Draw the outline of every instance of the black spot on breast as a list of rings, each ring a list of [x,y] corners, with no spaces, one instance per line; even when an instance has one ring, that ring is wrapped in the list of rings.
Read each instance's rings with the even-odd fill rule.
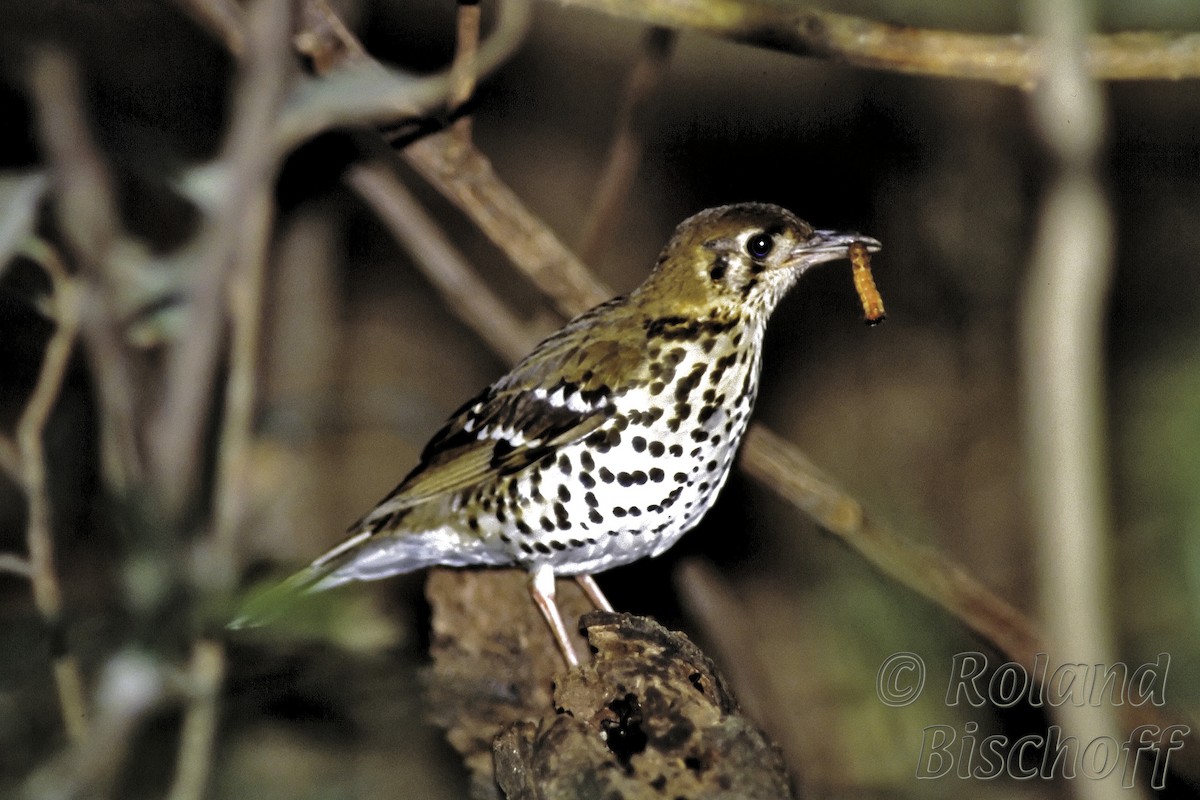
[[[607,483],[612,483],[615,479],[615,477],[609,469],[605,467],[601,467],[599,471],[599,475],[602,482]]]
[[[690,394],[697,386],[700,382],[707,368],[707,364],[701,363],[695,366],[690,373],[678,382],[674,395],[676,400],[681,402],[687,399]]]
[[[665,452],[665,445],[660,441],[654,441],[649,444],[649,451],[650,455],[657,458],[663,456]]]
[[[580,484],[586,489],[590,489],[595,487],[596,483],[595,479],[588,473],[581,473],[579,477]]]
[[[648,474],[650,480],[654,482],[661,482],[665,479],[665,474],[663,470],[659,468],[652,468]]]
[[[571,498],[570,492],[566,485],[560,485],[558,491],[558,496],[562,502],[569,502]]]
[[[595,464],[592,455],[586,451],[580,454],[580,465],[586,470],[590,471],[595,469]]]
[[[645,451],[647,447],[647,443],[644,437],[640,436],[634,436],[631,441],[631,445],[635,452],[641,452]]]
[[[558,460],[558,465],[561,472],[565,475],[570,475],[572,470],[572,466],[569,458],[566,454],[562,454]]]
[[[555,523],[546,517],[542,516],[539,521],[540,526],[547,532],[553,531],[555,528]]]

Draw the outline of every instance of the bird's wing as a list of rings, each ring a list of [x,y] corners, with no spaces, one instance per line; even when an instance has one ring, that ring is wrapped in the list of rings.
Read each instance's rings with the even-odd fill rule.
[[[548,340],[515,369],[460,408],[424,448],[419,465],[366,516],[349,529],[351,533],[379,532],[392,528],[402,512],[433,499],[469,489],[484,482],[520,471],[565,445],[583,439],[609,418],[612,375],[644,357],[639,348],[602,337],[580,344],[561,333]]]

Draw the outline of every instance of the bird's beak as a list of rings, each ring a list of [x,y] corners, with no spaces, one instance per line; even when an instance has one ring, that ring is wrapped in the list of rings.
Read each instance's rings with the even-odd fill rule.
[[[866,245],[868,252],[879,252],[882,248],[881,243],[876,239],[855,233],[844,233],[835,231],[817,230],[810,238],[793,249],[789,262],[802,264],[806,267],[832,260],[847,258],[849,246],[856,242]]]

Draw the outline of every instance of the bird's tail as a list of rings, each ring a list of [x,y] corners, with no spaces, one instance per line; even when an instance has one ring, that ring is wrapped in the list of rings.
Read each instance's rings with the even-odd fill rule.
[[[491,551],[478,539],[466,541],[455,532],[436,529],[393,535],[381,535],[363,531],[351,537],[284,581],[252,595],[242,604],[227,627],[235,629],[261,626],[277,619],[302,595],[326,590],[347,582],[377,580],[436,565],[451,566],[487,566],[508,563],[502,555]]]
[[[302,595],[327,589],[356,578],[339,575],[339,570],[356,560],[356,556],[368,546],[369,535],[365,532],[351,537],[286,579],[264,589],[253,592],[241,603],[233,618],[226,626],[231,629],[241,629],[266,625],[281,617]],[[419,568],[425,564],[416,563],[407,569],[397,563],[391,574],[397,574]]]

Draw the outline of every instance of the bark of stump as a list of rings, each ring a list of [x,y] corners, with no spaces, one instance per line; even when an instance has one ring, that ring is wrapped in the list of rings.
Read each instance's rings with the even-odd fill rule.
[[[472,775],[472,797],[514,800],[556,800],[560,798],[596,798],[630,800],[641,798],[738,798],[744,800],[793,797],[778,748],[741,714],[727,686],[709,659],[685,635],[667,630],[647,617],[591,611],[579,621],[588,638],[576,646],[581,656],[590,651],[593,658],[578,669],[567,671],[525,587],[526,574],[516,570],[434,570],[426,589],[433,609],[433,664],[426,676],[427,695],[435,721],[447,728],[449,741],[461,753]],[[591,607],[572,582],[559,582],[559,602],[568,624]]]

